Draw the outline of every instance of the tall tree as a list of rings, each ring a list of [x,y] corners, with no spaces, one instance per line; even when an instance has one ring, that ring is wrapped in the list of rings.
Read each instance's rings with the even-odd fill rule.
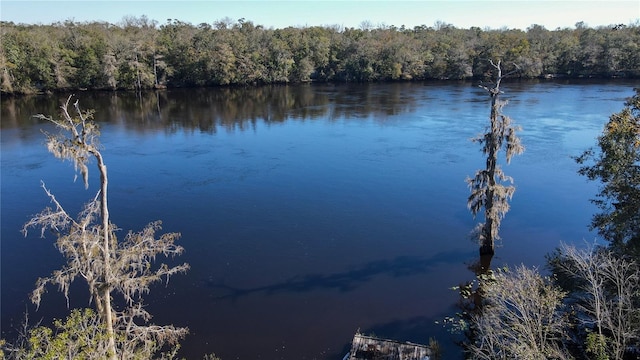
[[[479,223],[474,233],[480,244],[480,255],[494,255],[495,240],[499,239],[498,231],[501,221],[509,209],[509,201],[515,191],[515,187],[504,183],[512,184],[514,179],[505,175],[498,163],[499,153],[504,149],[507,165],[514,155],[522,154],[524,148],[517,134],[519,127],[513,125],[511,119],[502,113],[502,107],[508,102],[498,99],[501,93],[500,85],[503,78],[517,71],[517,69],[503,76],[500,60],[496,63],[490,61],[496,73],[494,85],[481,85],[489,94],[491,99],[490,126],[486,132],[472,141],[482,144],[482,152],[487,156],[485,169],[478,170],[473,178],[466,178],[471,191],[467,204],[474,217],[484,208],[484,223]]]
[[[615,247],[621,249],[627,247],[640,256],[640,89],[636,89],[636,94],[626,102],[625,107],[621,112],[611,115],[602,133],[598,138],[599,153],[590,148],[575,160],[582,165],[578,172],[593,181],[599,181],[601,185],[600,191],[592,202],[600,208],[601,212],[593,216],[591,224],[591,229],[597,229],[598,233]]]
[[[92,157],[96,162],[100,176],[100,188],[93,200],[88,203],[76,219],[69,215],[51,192],[42,185],[55,207],[46,209],[25,224],[24,232],[33,227],[40,228],[43,237],[47,229],[57,234],[56,248],[67,258],[67,264],[49,277],[39,279],[31,296],[33,303],[39,305],[48,284],[58,285],[68,299],[71,282],[78,277],[86,281],[91,296],[106,332],[106,353],[103,358],[116,359],[136,356],[149,357],[166,343],[173,343],[186,334],[188,329],[169,326],[139,325],[148,322],[151,316],[143,307],[142,295],[149,292],[151,284],[180,272],[185,272],[188,268],[187,263],[173,267],[162,264],[156,269],[152,266],[156,256],[160,254],[167,256],[180,255],[184,248],[173,244],[180,234],[168,233],[156,239],[155,234],[160,228],[160,222],[153,222],[138,233],[129,232],[121,242],[117,240],[115,232],[117,228],[110,220],[107,200],[108,180],[107,168],[99,148],[97,125],[91,121],[91,112],[81,112],[77,100],[74,105],[77,116],[73,118],[69,112],[70,96],[62,107],[62,119],[56,120],[51,117],[38,116],[53,123],[63,131],[59,134],[47,134],[47,148],[56,157],[73,162],[76,170],[80,172],[87,188],[89,171],[88,164]],[[113,306],[113,292],[121,295],[127,306],[121,311],[116,311]]]

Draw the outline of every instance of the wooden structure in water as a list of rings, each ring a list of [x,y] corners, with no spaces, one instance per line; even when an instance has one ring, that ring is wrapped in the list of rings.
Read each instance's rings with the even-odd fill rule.
[[[407,342],[403,342],[362,335],[359,332],[354,335],[350,352],[342,360],[428,360],[432,358],[432,351],[428,346]]]

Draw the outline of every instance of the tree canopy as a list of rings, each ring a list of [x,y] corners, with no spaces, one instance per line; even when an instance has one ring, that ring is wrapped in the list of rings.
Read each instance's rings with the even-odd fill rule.
[[[598,152],[591,149],[586,151],[575,160],[582,165],[579,172],[590,180],[601,182],[600,191],[592,202],[600,208],[601,212],[594,215],[591,225],[592,229],[597,229],[598,233],[615,248],[631,250],[636,254],[640,254],[640,89],[636,89],[636,94],[626,102],[626,106],[621,112],[613,114],[604,128],[603,132],[598,138]]]
[[[519,75],[524,78],[547,77],[640,77],[640,27],[639,23],[595,28],[583,27],[550,30],[534,24],[525,31],[514,29],[460,29],[445,23],[439,23],[432,27],[423,25],[412,28],[389,26],[375,28],[307,27],[299,28],[267,29],[250,21],[225,19],[196,25],[171,19],[162,25],[143,16],[139,18],[128,17],[116,25],[103,22],[80,23],[69,21],[47,25],[29,25],[0,22],[0,90],[4,93],[20,93],[80,89],[150,89],[156,87],[189,87],[202,86],[295,83],[311,81],[348,82],[484,78],[491,69],[487,59],[502,59],[504,64],[517,63],[523,68]]]

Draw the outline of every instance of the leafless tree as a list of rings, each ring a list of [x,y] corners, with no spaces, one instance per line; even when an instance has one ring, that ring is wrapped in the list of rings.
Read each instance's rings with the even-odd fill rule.
[[[512,156],[522,154],[524,147],[516,133],[521,129],[517,126],[513,126],[511,119],[502,113],[502,108],[508,102],[498,99],[501,93],[500,84],[503,78],[513,73],[518,69],[503,75],[501,64],[490,61],[496,72],[495,84],[480,86],[490,94],[491,100],[490,127],[485,133],[472,140],[483,145],[482,152],[487,156],[485,169],[478,170],[473,178],[466,179],[471,191],[467,204],[474,217],[484,208],[484,223],[479,223],[474,232],[480,244],[480,255],[494,255],[495,240],[499,239],[498,231],[502,220],[509,209],[509,201],[515,191],[515,187],[504,183],[512,184],[514,179],[504,174],[498,162],[499,153],[504,148],[507,164],[510,163]]]
[[[62,119],[57,120],[43,115],[37,117],[50,121],[62,131],[58,134],[46,134],[48,150],[56,157],[73,162],[76,170],[80,172],[87,188],[90,159],[95,159],[100,176],[100,188],[94,198],[87,204],[77,218],[70,216],[50,190],[42,185],[53,206],[45,209],[25,224],[23,230],[25,234],[29,228],[40,228],[42,237],[48,229],[57,234],[56,246],[67,260],[67,264],[48,277],[39,279],[31,296],[33,302],[39,306],[47,286],[51,284],[57,285],[68,299],[70,285],[75,278],[82,278],[88,285],[90,294],[106,332],[106,356],[110,359],[129,358],[134,354],[150,356],[166,343],[174,343],[187,333],[187,329],[170,326],[147,325],[152,316],[144,309],[142,295],[149,292],[151,284],[188,270],[189,266],[185,264],[172,267],[162,264],[157,267],[152,266],[156,256],[161,254],[168,257],[181,254],[184,249],[174,243],[180,234],[168,233],[156,238],[156,233],[160,228],[160,221],[148,225],[140,232],[129,232],[121,242],[116,239],[116,226],[110,222],[107,198],[108,181],[107,168],[100,151],[98,126],[91,120],[93,113],[81,111],[77,101],[73,104],[77,116],[71,117],[69,110],[71,95],[62,107]],[[127,305],[123,311],[116,311],[113,307],[113,293],[120,294]]]
[[[550,279],[544,278],[535,270],[522,265],[511,271],[495,272],[491,278],[481,279],[484,299],[482,310],[472,317],[472,322],[476,335],[474,342],[468,344],[466,349],[472,359],[529,359],[533,360],[562,359],[571,358],[562,347],[566,321],[561,310],[565,293],[551,283]]]
[[[640,340],[640,269],[635,261],[619,256],[607,249],[590,246],[584,249],[578,249],[574,246],[563,244],[560,249],[562,255],[560,261],[556,261],[557,269],[579,286],[578,291],[572,292],[581,313],[577,318],[586,326],[593,329],[596,335],[596,341],[604,346],[602,350],[607,354],[594,354],[614,359],[623,359],[626,349],[635,341],[636,346]]]

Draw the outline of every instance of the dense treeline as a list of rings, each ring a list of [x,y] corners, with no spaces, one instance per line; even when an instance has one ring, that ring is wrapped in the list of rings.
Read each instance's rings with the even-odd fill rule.
[[[311,81],[360,82],[397,80],[464,79],[484,77],[491,69],[488,59],[501,59],[505,64],[516,63],[521,67],[520,77],[529,78],[548,76],[585,77],[640,76],[640,23],[593,28],[579,22],[574,29],[548,30],[538,25],[532,25],[525,31],[514,29],[491,30],[478,28],[460,29],[448,24],[438,22],[433,26],[360,28],[318,27],[267,29],[250,21],[223,19],[210,24],[204,23],[197,25],[170,19],[162,25],[143,16],[126,18],[117,25],[102,22],[82,23],[70,21],[48,25],[27,25],[2,22],[0,28],[2,39],[0,47],[0,88],[3,93],[26,93],[73,89],[147,89],[157,87],[193,87],[198,86],[294,83]]]

